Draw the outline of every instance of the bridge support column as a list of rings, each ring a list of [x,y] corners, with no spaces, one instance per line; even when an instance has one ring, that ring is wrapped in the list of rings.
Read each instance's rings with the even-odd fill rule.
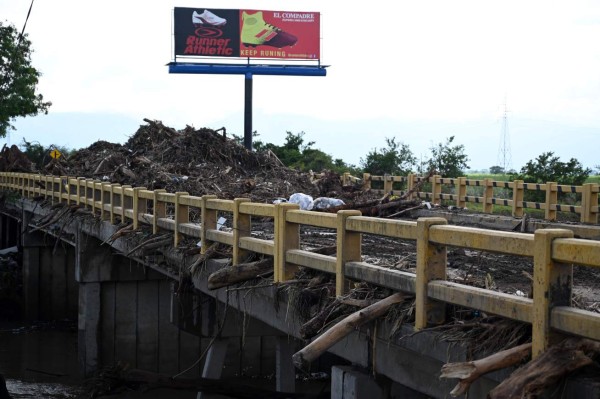
[[[40,247],[45,245],[41,233],[27,233],[27,226],[32,218],[32,214],[24,211],[22,214],[23,221],[21,234],[23,235],[23,246],[22,250],[23,254],[22,264],[23,270],[23,315],[26,320],[39,320],[39,298],[40,276]]]
[[[101,242],[94,238],[80,234],[77,240],[76,275],[80,284],[79,329],[79,358],[82,371],[87,377],[102,367],[111,366],[119,362],[127,363],[132,368],[138,368],[159,373],[173,375],[191,366],[199,357],[201,347],[201,339],[179,329],[170,323],[171,299],[174,291],[173,284],[161,273],[116,253],[109,246],[100,246]],[[200,375],[200,367],[195,367],[183,376],[192,377]]]
[[[20,236],[18,233],[19,230],[18,221],[13,218],[3,214],[0,214],[0,249],[3,249],[19,245],[21,243]]]
[[[213,341],[211,346],[208,351],[204,364],[202,374],[202,378],[217,379],[221,378],[226,357],[228,344],[229,344],[229,339],[225,338],[218,338]],[[200,391],[197,395],[197,399],[216,399],[225,398],[223,395],[207,394]]]
[[[331,384],[331,399],[384,399],[384,391],[373,378],[369,375],[359,371],[351,366],[334,366],[332,369]]]
[[[291,342],[289,337],[285,336],[277,337],[276,354],[276,390],[279,392],[286,392],[291,393],[295,392],[295,367],[292,360],[292,357],[296,350],[296,346]]]
[[[91,375],[98,370],[99,364],[100,343],[101,299],[101,284],[97,282],[93,283],[84,283],[80,284],[79,297],[78,336],[78,354],[79,362],[83,376],[87,376]]]
[[[78,286],[75,280],[75,253],[73,247],[67,243],[61,242],[57,247],[56,240],[51,236],[38,232],[29,232],[27,226],[30,220],[29,212],[23,212],[22,235],[23,265],[23,303],[24,319],[29,320],[57,320],[68,319],[75,320],[77,316],[78,292]]]

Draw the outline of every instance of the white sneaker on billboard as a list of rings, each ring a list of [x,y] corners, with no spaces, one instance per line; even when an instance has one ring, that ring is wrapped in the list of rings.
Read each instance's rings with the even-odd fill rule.
[[[204,10],[201,14],[196,11],[193,12],[192,19],[193,24],[197,26],[203,26],[207,25],[214,26],[222,26],[226,24],[227,20],[216,15],[208,10]]]

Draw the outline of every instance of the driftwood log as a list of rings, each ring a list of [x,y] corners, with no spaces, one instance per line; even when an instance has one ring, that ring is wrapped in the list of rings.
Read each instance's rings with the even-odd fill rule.
[[[256,278],[267,273],[273,272],[273,257],[268,257],[258,261],[225,267],[211,274],[208,278],[208,289],[213,290]]]
[[[208,278],[208,289],[212,290],[217,289],[253,279],[273,272],[273,257],[268,256],[261,260],[253,262],[246,263],[224,267],[213,273]],[[329,246],[311,250],[308,252],[330,255],[336,252],[336,246]]]
[[[205,253],[200,255],[189,267],[189,270],[192,275],[196,274],[198,268],[207,260],[211,258],[216,255],[217,251],[218,246],[219,248],[219,243],[215,242],[214,241],[207,249]]]
[[[333,345],[349,334],[357,328],[385,314],[391,306],[404,301],[404,296],[400,293],[395,293],[384,299],[354,313],[348,316],[332,327],[301,350],[294,354],[292,358],[295,366],[301,369],[305,369],[309,364],[320,356]]]
[[[535,359],[515,371],[505,380],[488,393],[488,398],[493,399],[524,398],[533,398],[544,392],[548,388],[552,387],[563,378],[572,372],[593,363],[590,353],[600,354],[600,342],[587,339],[568,338],[558,344],[551,347]]]
[[[322,329],[328,320],[337,318],[345,312],[345,308],[341,304],[341,298],[337,298],[328,304],[318,313],[305,323],[301,327],[299,332],[301,337],[304,339],[310,339],[317,335]]]
[[[449,394],[454,397],[465,394],[473,381],[490,372],[519,364],[521,362],[531,354],[531,343],[527,343],[513,348],[502,351],[481,359],[473,361],[454,363],[449,363],[442,366],[440,378],[457,378],[461,380]]]

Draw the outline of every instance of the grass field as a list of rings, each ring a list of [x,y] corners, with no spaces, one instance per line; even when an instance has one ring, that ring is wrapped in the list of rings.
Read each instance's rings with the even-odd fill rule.
[[[510,181],[509,176],[500,174],[468,174],[466,178],[476,180],[482,180],[488,178],[497,181]],[[558,202],[565,204],[580,205],[580,195],[570,194],[565,194],[560,197]],[[579,220],[579,215],[571,212],[559,212],[559,220],[575,221]],[[512,190],[502,189],[494,189],[494,197],[505,198],[512,198]],[[512,211],[511,207],[499,205],[494,205],[494,209],[493,213],[498,214],[510,215]],[[526,211],[531,217],[543,219],[545,216],[545,210],[527,209]],[[483,212],[483,205],[479,203],[471,203],[467,203],[467,208],[472,211],[479,212]],[[468,195],[481,195],[482,187],[468,187]],[[591,183],[600,184],[600,175],[589,176],[585,183]]]
[[[509,175],[497,174],[467,174],[466,177],[470,179],[482,180],[488,178],[492,179],[495,181],[509,181]],[[600,175],[592,175],[594,176],[589,176],[585,183],[593,183],[600,184]]]

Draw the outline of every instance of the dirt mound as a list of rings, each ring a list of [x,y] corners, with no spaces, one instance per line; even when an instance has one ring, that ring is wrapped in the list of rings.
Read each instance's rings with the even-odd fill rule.
[[[286,167],[271,152],[252,152],[224,134],[207,128],[195,129],[189,126],[179,131],[165,126],[161,122],[145,119],[146,125],[142,125],[132,137],[123,145],[99,141],[84,149],[78,150],[67,159],[53,161],[43,173],[85,177],[151,189],[165,189],[170,192],[184,191],[194,195],[214,194],[223,199],[246,197],[258,202],[274,200],[279,197],[287,197],[296,192],[301,192],[314,196],[319,196],[319,188],[311,180],[309,175]]]

